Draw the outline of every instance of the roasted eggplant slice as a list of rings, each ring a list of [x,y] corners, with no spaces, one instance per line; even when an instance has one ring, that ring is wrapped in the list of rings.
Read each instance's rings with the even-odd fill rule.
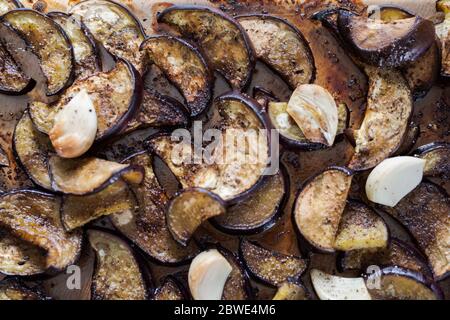
[[[299,281],[295,281],[291,279],[289,279],[281,284],[280,284],[274,297],[273,296],[273,300],[309,300],[309,294],[306,288]]]
[[[56,196],[36,191],[28,190],[19,190],[7,193],[0,196],[0,224],[3,228],[19,238],[43,249],[47,251],[46,262],[46,268],[53,270],[61,270],[74,263],[80,254],[81,248],[82,232],[67,233],[64,229],[60,220],[59,209],[60,211],[60,201]]]
[[[256,57],[262,60],[284,78],[291,88],[295,88],[300,85],[309,83],[313,81],[315,74],[314,58],[308,44],[300,31],[295,27],[285,20],[274,16],[254,14],[255,15],[239,16],[237,20],[245,30],[253,45]]]
[[[63,197],[61,208],[61,216],[62,222],[66,230],[70,231],[86,224],[91,221],[103,216],[107,216],[115,213],[132,212],[136,209],[137,203],[134,195],[129,189],[126,183],[122,180],[118,180],[101,191],[90,195],[82,196],[73,196],[69,195]]]
[[[185,248],[179,244],[173,239],[167,226],[164,208],[168,200],[164,191],[157,180],[152,167],[152,157],[146,153],[141,152],[131,157],[124,162],[134,165],[138,165],[143,167],[145,171],[145,175],[143,184],[131,186],[137,198],[139,206],[138,210],[130,212],[125,211],[121,213],[114,214],[110,216],[112,223],[117,229],[138,246],[147,254],[159,263],[166,264],[179,264],[184,262],[195,256],[198,250],[194,243]]]
[[[135,116],[139,109],[142,100],[143,88],[142,80],[139,74],[130,63],[123,60],[118,60],[115,67],[109,72],[97,73],[90,77],[83,79],[78,79],[64,94],[54,106],[48,106],[42,103],[32,103],[30,106],[30,113],[32,119],[39,131],[48,134],[53,126],[55,117],[59,110],[63,108],[82,90],[86,90],[95,108],[97,116],[97,129],[96,141],[103,140],[116,134],[125,129],[129,121]]]
[[[190,142],[185,139],[181,142],[173,141],[170,135],[157,135],[147,139],[147,145],[151,151],[160,157],[168,166],[181,183],[184,188],[194,187],[205,188],[219,196],[229,204],[233,204],[249,195],[258,185],[264,181],[264,175],[268,167],[270,151],[270,139],[267,135],[269,126],[265,118],[258,111],[258,106],[255,101],[233,92],[217,97],[212,108],[216,112],[212,121],[208,124],[211,129],[217,129],[221,134],[220,142],[206,146],[209,150],[205,153],[206,161],[201,164],[192,163],[185,156],[192,157],[194,150]]]
[[[338,267],[342,270],[357,270],[364,271],[368,267],[372,265],[385,266],[398,266],[418,272],[428,276],[431,275],[431,271],[426,261],[426,259],[418,250],[407,243],[395,238],[392,238],[389,243],[388,247],[384,248],[354,250],[343,253],[339,258],[338,263]]]
[[[442,279],[450,274],[450,266],[449,235],[450,221],[449,217],[450,207],[450,201],[448,196],[445,191],[435,184],[428,182],[422,182],[420,185],[405,197],[393,208],[385,206],[382,208],[403,224],[413,236],[422,250],[426,255],[431,266],[436,279]]]
[[[0,15],[2,15],[13,9],[21,8],[24,6],[17,0],[0,0]]]
[[[414,62],[428,50],[433,44],[435,40],[435,32],[433,23],[418,16],[389,22],[378,19],[369,19],[365,17],[359,16],[349,11],[341,10],[339,13],[337,23],[341,35],[352,48],[361,60],[377,67],[401,67]]]
[[[27,112],[25,112],[17,124],[14,132],[13,141],[13,146],[18,160],[32,181],[43,188],[51,190],[51,183],[48,171],[48,160],[47,162],[48,153],[53,151],[50,141],[46,135],[41,133],[35,129],[33,124]]]
[[[433,177],[450,177],[450,143],[440,143],[439,142],[425,145],[420,147],[412,153],[416,156],[426,161],[424,171],[424,176]]]
[[[247,199],[232,206],[227,208],[227,213],[210,220],[215,227],[224,232],[234,234],[252,234],[261,232],[269,229],[274,225],[283,212],[284,206],[289,195],[289,179],[284,167],[280,167],[279,173],[268,177],[258,189]]]
[[[239,89],[245,87],[250,80],[254,65],[253,50],[247,35],[241,26],[232,18],[227,15],[223,12],[209,7],[181,5],[174,5],[161,12],[157,17],[159,23],[164,23],[173,27],[184,36],[193,40],[201,47],[212,67],[219,72],[229,81],[233,88]]]
[[[310,179],[303,187],[298,194],[293,209],[293,218],[300,234],[303,237],[314,247],[322,251],[331,252],[335,251],[334,245],[342,215],[344,212],[346,202],[352,179],[352,174],[347,168],[331,167],[318,175]]]
[[[46,271],[46,253],[43,249],[33,245],[11,234],[5,230],[0,229],[0,273],[7,275],[27,276],[41,274]]]
[[[1,40],[0,41],[0,93],[11,95],[21,95],[26,93],[33,89],[35,85],[35,81],[25,74],[8,51]]]
[[[381,270],[381,276],[379,276],[380,287],[379,288],[368,286],[370,294],[374,300],[439,300],[443,299],[443,295],[440,289],[437,285],[426,278],[421,274],[417,272],[397,267],[388,267]]]
[[[347,251],[360,249],[381,248],[386,247],[388,243],[389,233],[387,225],[384,221],[376,212],[366,205],[362,203],[354,201],[349,201],[346,206],[342,215],[335,239],[334,246],[335,250]]]
[[[2,25],[1,30],[3,40],[8,43],[7,48],[12,54],[16,61],[23,65],[27,65],[26,58],[21,51],[28,50],[38,57],[41,69],[46,81],[46,95],[51,96],[59,93],[70,85],[73,79],[74,65],[74,54],[70,41],[61,27],[48,17],[36,11],[27,9],[17,9],[8,12],[0,18]],[[13,47],[11,46],[19,41],[24,41],[27,48]],[[13,39],[16,37],[21,39]]]
[[[257,244],[244,239],[240,243],[239,251],[244,263],[249,271],[256,279],[273,286],[277,286],[290,278],[298,279],[306,269],[309,261],[293,255],[288,255],[266,249]]]
[[[88,236],[89,242],[96,254],[96,258],[95,269],[92,281],[91,292],[91,296],[93,300],[147,300],[147,285],[145,281],[138,261],[135,256],[131,247],[124,241],[113,234],[98,230],[88,230]]]
[[[75,63],[75,78],[84,78],[92,75],[96,72],[100,70],[100,61],[96,44],[90,33],[81,21],[77,21],[75,17],[66,14],[62,12],[49,12],[47,15],[60,25],[70,40],[73,46]]]
[[[171,300],[188,300],[187,296],[185,292],[185,288],[179,282],[175,277],[169,276],[164,279],[164,280],[160,287],[156,289],[153,298],[155,300],[162,300],[166,301]]]
[[[414,146],[417,142],[419,138],[421,130],[419,125],[418,124],[414,122],[410,122],[408,126],[407,132],[406,132],[402,143],[395,153],[394,152],[393,156],[400,156],[409,154]]]
[[[80,159],[64,159],[57,156],[51,156],[49,159],[49,170],[53,189],[63,193],[73,195],[89,195],[100,191],[115,182],[120,178],[132,184],[137,184],[141,183],[144,177],[144,171],[142,167],[125,164],[121,164],[114,162],[92,157]]]
[[[96,40],[104,46],[108,52],[115,56],[122,58],[128,61],[142,74],[145,72],[145,68],[142,53],[139,49],[140,44],[144,41],[145,33],[138,19],[124,6],[115,2],[104,0],[87,0],[80,2],[72,7],[69,11],[74,17],[80,17],[80,19],[88,29]]]
[[[436,34],[440,40],[441,58],[441,75],[445,77],[450,77],[450,15],[448,9],[445,8],[449,4],[444,4],[440,6],[438,4],[438,9],[444,13],[445,15],[444,21],[440,23],[435,26]]]
[[[164,36],[153,36],[146,39],[141,46],[141,50],[145,51],[150,62],[160,68],[171,83],[175,85],[183,95],[185,99],[191,115],[194,117],[200,114],[207,108],[212,97],[212,91],[213,77],[205,60],[198,50],[187,42],[181,39],[175,37],[162,35]]]
[[[388,70],[366,66],[366,72],[369,78],[369,90],[366,110],[364,119],[360,129],[354,132],[354,136],[356,144],[355,152],[349,164],[349,168],[355,170],[366,170],[374,167],[397,150],[400,146],[407,130],[413,107],[411,92],[404,78],[399,72],[392,70]]]
[[[173,198],[172,198],[167,207],[166,216],[168,228],[175,240],[185,247],[197,228],[205,221],[210,218],[224,214],[226,213],[225,205],[222,199],[216,195],[204,189],[198,188],[192,188],[183,190]]]
[[[0,300],[49,300],[50,298],[44,295],[39,289],[35,288],[30,288],[23,283],[19,279],[13,278],[8,278],[0,281]]]

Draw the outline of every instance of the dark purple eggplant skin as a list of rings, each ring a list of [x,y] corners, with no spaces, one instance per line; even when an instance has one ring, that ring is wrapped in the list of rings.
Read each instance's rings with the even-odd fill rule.
[[[23,11],[32,11],[41,16],[49,20],[53,27],[58,30],[62,35],[71,51],[71,73],[65,84],[60,89],[55,92],[50,93],[46,92],[46,96],[53,96],[57,95],[61,93],[66,89],[71,86],[74,80],[75,58],[74,59],[73,47],[68,37],[63,29],[55,22],[42,13],[31,9],[23,8],[19,8],[8,12],[18,11],[22,10]],[[33,52],[31,44],[27,41],[25,37],[19,32],[18,32],[7,23],[4,22],[4,16],[0,16],[0,23],[2,23],[9,29],[16,34],[25,42],[27,49]]]
[[[347,167],[331,166],[313,175],[304,182],[296,193],[294,198],[294,202],[292,207],[291,218],[292,225],[294,226],[295,233],[296,233],[300,251],[305,256],[313,252],[321,254],[329,254],[334,252],[328,252],[328,251],[317,248],[306,239],[303,235],[301,231],[298,227],[295,218],[295,213],[296,203],[300,194],[309,183],[324,172],[330,170],[336,170],[340,171],[349,176],[352,176],[356,173]]]
[[[291,23],[287,20],[279,17],[267,14],[248,14],[244,15],[240,15],[235,18],[255,17],[259,17],[262,19],[270,19],[284,23],[292,29],[299,37],[305,45],[308,55],[309,62],[313,65],[313,74],[308,83],[313,83],[316,77],[316,73],[315,62],[313,54],[311,50],[308,42],[301,31]],[[266,64],[273,72],[280,76],[289,87],[293,90],[296,89],[290,85],[287,80],[283,75],[272,68],[267,64]]]
[[[201,52],[200,52],[199,48],[190,43],[183,39],[177,37],[165,35],[155,35],[147,37],[141,45],[139,50],[143,50],[145,44],[148,39],[161,38],[167,38],[179,42],[194,52],[200,59],[203,65],[208,72],[207,79],[208,87],[206,92],[203,92],[202,96],[198,97],[198,99],[192,103],[188,104],[185,98],[185,102],[189,108],[194,110],[198,108],[200,110],[195,112],[191,111],[190,113],[192,117],[196,118],[202,115],[208,108],[213,97],[213,92],[214,74],[210,67],[208,63]],[[181,88],[171,82],[176,88],[182,94]],[[168,81],[171,80],[167,77]],[[199,108],[196,106],[202,106]]]
[[[30,81],[28,83],[22,90],[18,91],[12,91],[4,90],[0,88],[0,94],[3,94],[11,96],[20,96],[25,94],[33,90],[36,85],[36,81],[32,79],[30,79]]]
[[[23,282],[24,278],[23,277],[13,276],[8,276],[2,280],[0,280],[0,284],[5,283],[11,284],[11,285],[20,289],[28,292],[33,295],[38,299],[36,300],[52,300],[52,297],[51,297],[44,293],[44,292],[40,286],[41,285],[38,285],[31,287],[26,284]]]
[[[413,63],[435,42],[435,34],[434,27],[431,21],[425,20],[420,26],[413,29],[406,37],[414,37],[415,41],[400,41],[398,40],[391,44],[378,50],[369,51],[358,47],[351,38],[351,28],[350,24],[351,20],[357,16],[356,14],[346,10],[340,10],[338,16],[337,23],[340,34],[353,51],[364,61],[375,66],[392,68],[404,66],[409,63]],[[422,19],[418,17],[416,23]],[[417,43],[423,44],[417,47]]]
[[[161,288],[166,282],[170,280],[170,281],[174,282],[180,291],[183,297],[183,301],[186,300],[192,300],[192,298],[189,291],[186,287],[175,275],[171,274],[169,274],[161,279],[160,282],[160,287],[159,287],[154,290],[153,291],[152,296],[153,300],[154,298]]]
[[[284,213],[284,209],[289,199],[290,191],[290,179],[287,170],[281,162],[279,168],[283,181],[284,189],[285,191],[281,200],[278,206],[270,219],[264,224],[258,227],[245,230],[228,228],[220,225],[213,218],[209,221],[214,227],[220,231],[228,234],[237,235],[252,235],[264,232],[272,228],[280,219]],[[257,190],[254,191],[257,192]]]
[[[250,84],[253,72],[256,62],[254,51],[252,44],[245,31],[239,23],[222,11],[211,7],[196,5],[172,5],[161,12],[157,13],[156,18],[158,23],[162,23],[162,19],[163,15],[171,11],[176,10],[200,10],[210,12],[219,16],[228,21],[237,27],[241,32],[243,36],[247,51],[249,54],[250,71],[246,78],[243,82],[240,88],[235,88],[243,90]]]
[[[415,156],[419,156],[435,150],[438,149],[445,148],[450,149],[450,143],[448,142],[433,142],[419,147],[414,151],[411,153]]]
[[[418,272],[414,271],[408,269],[395,266],[389,266],[391,267],[386,267],[381,270],[382,275],[395,275],[404,276],[412,279],[426,286],[432,290],[438,300],[444,300],[444,295],[441,288],[432,280],[428,279],[422,274]]]

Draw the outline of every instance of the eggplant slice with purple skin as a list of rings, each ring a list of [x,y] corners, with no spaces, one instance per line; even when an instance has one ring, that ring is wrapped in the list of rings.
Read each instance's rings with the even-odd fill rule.
[[[31,288],[24,284],[20,279],[16,278],[8,278],[0,281],[0,300],[47,300],[51,299],[42,292],[37,288]]]
[[[175,85],[182,94],[190,111],[190,115],[194,117],[198,116],[208,107],[212,97],[213,81],[213,76],[206,61],[203,57],[198,49],[182,39],[170,36],[162,35],[148,37],[141,45],[140,50],[146,52],[149,63],[155,64],[164,74],[169,81]]]
[[[164,208],[168,201],[167,196],[158,181],[153,170],[152,161],[152,157],[144,151],[128,158],[123,162],[144,167],[145,174],[144,181],[139,185],[131,186],[136,196],[139,207],[135,210],[131,211],[125,211],[119,214],[113,214],[109,217],[115,228],[136,244],[139,248],[154,260],[161,264],[174,265],[183,263],[189,260],[198,253],[198,249],[194,243],[189,244],[188,247],[183,247],[173,239],[171,234],[167,226]]]
[[[167,205],[166,214],[167,225],[174,239],[183,246],[187,246],[188,242],[192,237],[196,229],[205,221],[213,217],[221,215],[226,213],[225,203],[218,196],[207,190],[199,188],[190,188],[183,190],[174,196]]]
[[[337,167],[331,167],[308,180],[300,190],[296,198],[293,210],[293,219],[301,237],[318,250],[326,252],[335,252],[335,241],[341,219],[345,209],[346,202],[352,179],[352,172],[345,168]]]
[[[414,62],[428,50],[435,43],[435,32],[433,23],[418,16],[389,22],[378,19],[370,19],[342,9],[339,13],[337,22],[340,33],[343,38],[351,47],[361,60],[374,66],[390,68],[401,67]]]
[[[421,273],[398,267],[387,267],[381,270],[381,275],[375,275],[375,281],[379,281],[380,287],[373,286],[369,285],[370,277],[366,282],[370,294],[374,300],[439,300],[443,299],[443,293],[437,284],[427,278]]]
[[[365,271],[370,265],[387,266],[397,266],[421,273],[429,277],[432,277],[431,269],[428,265],[425,257],[416,248],[405,242],[395,238],[391,238],[388,246],[384,248],[367,249],[347,251],[340,254],[337,261],[339,269],[344,271],[349,270],[354,270]]]
[[[279,285],[276,293],[272,300],[310,300],[310,295],[308,291],[304,285],[298,280],[288,279]]]
[[[431,177],[450,177],[450,143],[440,142],[432,143],[420,147],[412,153],[413,155],[426,161],[424,169],[424,176]]]
[[[7,231],[0,228],[0,273],[5,275],[18,276],[29,276],[43,274],[46,270],[46,251],[39,247],[31,244],[13,235]]]
[[[427,257],[435,278],[437,280],[445,279],[450,273],[450,265],[449,236],[450,221],[449,217],[450,207],[450,199],[446,192],[437,185],[429,182],[423,182],[405,197],[393,208],[384,206],[382,208],[401,223],[412,235],[416,241],[419,247]]]
[[[39,102],[31,104],[29,108],[30,115],[38,130],[47,134],[52,130],[55,115],[70,102],[74,96],[82,90],[86,90],[90,97],[96,110],[98,124],[98,128],[96,138],[96,142],[104,140],[125,130],[129,121],[136,115],[139,110],[141,104],[143,92],[143,85],[141,77],[134,67],[127,61],[119,59],[114,68],[110,71],[97,73],[87,78],[81,79],[77,79],[74,83],[62,96],[54,105],[50,106]]]
[[[234,19],[223,12],[213,8],[201,6],[181,5],[174,5],[164,10],[157,15],[158,22],[166,24],[172,27],[184,37],[191,39],[199,45],[212,67],[220,73],[226,78],[233,88],[238,89],[242,89],[249,83],[255,63],[253,48],[247,35],[243,29]]]
[[[98,192],[90,195],[82,196],[65,195],[62,199],[61,212],[61,219],[64,226],[67,231],[71,231],[77,228],[85,225],[89,222],[98,218],[116,213],[121,214],[119,213],[134,211],[137,205],[135,197],[126,183],[121,179]]]
[[[72,44],[74,50],[75,68],[75,78],[84,78],[92,75],[96,72],[100,71],[100,60],[97,46],[92,36],[83,23],[74,17],[62,12],[51,12],[46,14],[59,25],[65,32]]]
[[[146,300],[148,295],[147,289],[147,285],[143,276],[141,268],[132,248],[123,240],[109,232],[92,229],[87,231],[89,243],[96,255],[94,276],[93,274],[91,289],[91,296],[92,300]]]
[[[78,3],[71,8],[68,12],[73,16],[78,17],[91,33],[95,40],[103,46],[107,51],[113,55],[126,60],[130,62],[141,74],[145,74],[145,64],[142,53],[139,49],[140,44],[145,40],[145,33],[143,28],[138,19],[124,6],[115,2],[106,0],[86,0]]]
[[[185,291],[187,290],[184,287],[175,277],[171,276],[167,276],[162,283],[161,286],[156,289],[153,296],[153,300],[173,301],[177,301],[188,300],[188,296]]]
[[[256,57],[264,62],[279,74],[288,83],[291,88],[295,88],[300,85],[310,83],[314,80],[315,74],[315,70],[314,59],[309,45],[299,30],[287,21],[278,17],[268,15],[252,14],[253,15],[239,16],[236,19],[240,25],[244,28],[253,45]]]
[[[207,189],[220,197],[230,205],[244,199],[265,180],[270,161],[270,141],[269,130],[264,130],[270,127],[264,115],[258,112],[258,105],[255,101],[233,91],[215,99],[212,109],[215,113],[208,124],[208,128],[217,130],[221,135],[206,147],[202,164],[192,163],[194,152],[190,139],[183,139],[179,142],[172,139],[169,134],[158,134],[149,138],[146,142],[148,149],[163,160],[180,182],[183,188],[197,187]],[[210,139],[217,138],[211,135]],[[251,145],[253,150],[248,149]]]
[[[290,186],[289,177],[285,168],[281,166],[278,173],[268,177],[249,198],[232,206],[227,208],[227,213],[210,220],[214,227],[226,233],[235,234],[254,234],[262,232],[269,229],[274,226],[278,219],[283,213],[284,207],[288,199],[290,191]]]
[[[30,77],[25,74],[8,51],[2,41],[0,39],[0,93],[8,95],[22,95],[28,92],[33,89],[36,83]]]
[[[81,230],[70,233],[66,232],[62,225],[59,212],[60,208],[60,199],[54,195],[32,190],[18,190],[4,194],[0,196],[0,226],[15,236],[23,240],[39,247],[47,251],[45,267],[51,271],[59,271],[76,262],[81,251],[82,234]]]
[[[53,148],[49,139],[46,135],[36,130],[27,111],[24,113],[19,121],[16,125],[13,137],[13,148],[17,159],[31,180],[37,185],[48,190],[52,190],[50,178],[48,171],[48,153],[53,152]]]
[[[248,271],[257,279],[271,286],[277,286],[290,278],[298,279],[304,272],[307,268],[308,264],[308,260],[292,255],[288,255],[267,249],[256,243],[244,239],[241,240],[239,249],[240,255]]]
[[[406,81],[400,73],[394,70],[387,70],[376,68],[369,66],[364,66],[369,79],[369,90],[367,102],[367,106],[363,122],[359,130],[354,130],[354,136],[356,145],[354,154],[348,166],[352,170],[359,171],[366,170],[374,167],[391,155],[400,147],[405,136],[413,109],[413,103],[411,93]]]
[[[120,179],[131,184],[140,184],[144,178],[144,169],[139,166],[118,163],[97,158],[91,157],[85,158],[67,159],[61,158],[55,155],[49,156],[49,171],[53,189],[56,191],[69,195],[87,195],[94,194],[103,190]]]
[[[17,62],[24,66],[27,66],[27,56],[24,51],[30,52],[38,58],[41,71],[45,79],[46,85],[46,95],[49,96],[59,94],[71,84],[73,80],[74,66],[74,55],[72,45],[66,34],[58,24],[48,17],[36,11],[28,9],[17,9],[8,12],[4,15],[0,17],[0,23],[1,37],[6,45],[7,49],[12,55]],[[22,67],[27,73],[28,67]],[[57,65],[55,61],[59,62]]]

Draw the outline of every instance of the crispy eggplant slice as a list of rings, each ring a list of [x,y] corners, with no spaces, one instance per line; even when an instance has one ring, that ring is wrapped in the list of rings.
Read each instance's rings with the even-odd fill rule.
[[[376,286],[367,286],[370,294],[374,300],[439,300],[443,299],[443,295],[441,289],[434,283],[418,272],[398,267],[388,267],[381,270],[381,276],[379,276],[379,280],[380,287],[376,289]]]
[[[210,218],[221,215],[226,213],[225,205],[222,199],[216,195],[204,189],[198,188],[192,188],[183,190],[172,198],[167,207],[166,216],[168,228],[176,241],[185,246],[191,238],[195,231],[202,223]]]
[[[91,290],[91,298],[94,300],[147,300],[147,287],[138,261],[135,256],[131,247],[124,241],[118,237],[108,232],[97,230],[88,230],[88,236],[89,242],[96,254],[96,258],[95,269],[92,281]]]
[[[0,93],[11,95],[21,95],[26,93],[33,89],[35,85],[35,81],[25,74],[8,51],[1,40],[0,41]]]
[[[188,300],[187,296],[185,292],[185,288],[183,286],[176,278],[172,276],[167,276],[164,280],[160,287],[156,289],[153,298],[155,300],[162,300],[166,301],[173,300],[173,301]]]
[[[72,44],[74,52],[75,66],[75,78],[84,78],[92,75],[96,72],[100,70],[100,61],[97,47],[95,42],[90,33],[81,21],[79,21],[74,17],[62,12],[51,12],[46,14],[59,25],[65,32]]]
[[[144,41],[145,35],[144,29],[137,18],[124,6],[115,2],[104,0],[87,0],[80,2],[72,7],[68,12],[76,17],[80,17],[80,19],[88,29],[96,40],[104,46],[106,50],[115,56],[122,58],[128,61],[143,75],[145,71],[145,64],[143,60],[142,52],[139,49],[140,44]]]
[[[213,76],[205,60],[198,49],[182,39],[170,36],[162,35],[148,37],[141,45],[141,50],[145,51],[150,62],[160,68],[170,82],[174,84],[184,96],[187,105],[190,111],[190,115],[194,117],[199,115],[207,108],[212,97],[213,81]]]
[[[274,16],[254,14],[246,16],[238,16],[237,20],[245,30],[253,45],[256,57],[262,60],[284,78],[291,88],[296,88],[298,85],[311,83],[314,79],[315,71],[314,59],[309,45],[299,30],[287,21]]]
[[[416,156],[426,161],[424,171],[424,176],[433,177],[450,177],[450,143],[440,143],[438,142],[425,145],[420,147],[412,153]]]
[[[298,193],[293,210],[293,218],[300,234],[303,237],[314,247],[322,251],[331,252],[335,251],[334,245],[342,215],[344,212],[346,202],[352,179],[352,174],[347,168],[331,167],[308,181]]]
[[[133,66],[124,60],[119,60],[111,71],[107,72],[97,73],[90,77],[76,80],[72,86],[67,90],[54,106],[48,106],[42,103],[31,103],[30,108],[31,117],[39,130],[47,134],[53,126],[55,115],[70,102],[74,96],[82,90],[86,90],[94,105],[97,116],[97,129],[96,141],[100,141],[119,133],[125,129],[129,121],[135,116],[139,109],[142,100],[143,88],[142,80],[139,74]]]
[[[435,32],[433,23],[418,16],[389,22],[378,19],[369,19],[365,17],[359,16],[349,11],[341,10],[339,13],[337,22],[340,33],[346,42],[351,46],[354,51],[363,61],[375,66],[382,67],[401,67],[414,62],[428,50],[433,44],[435,40]]]
[[[185,109],[184,105],[179,102],[175,99],[171,97],[162,95],[149,89],[144,89],[142,103],[138,112],[135,118],[130,120],[124,132],[130,132],[138,129],[142,129],[150,127],[164,128],[165,127],[186,127],[189,123],[189,117],[188,113]]]
[[[87,195],[102,191],[104,189],[121,178],[127,182],[133,184],[137,184],[141,183],[144,177],[144,171],[142,167],[125,164],[121,164],[114,162],[92,157],[80,159],[64,159],[54,155],[49,158],[49,171],[53,189],[62,193],[72,195]]]
[[[224,232],[234,234],[253,234],[262,232],[274,226],[279,217],[282,215],[285,204],[289,195],[289,178],[283,166],[278,173],[267,178],[257,190],[247,199],[232,206],[227,208],[227,213],[210,220],[215,227]]]
[[[122,180],[118,180],[101,191],[90,195],[82,196],[77,196],[67,195],[63,197],[61,208],[61,216],[62,222],[66,230],[70,231],[82,226],[93,220],[103,216],[107,216],[116,213],[131,212],[135,210],[137,205],[134,194],[130,191],[126,183]]]
[[[26,66],[25,56],[20,52],[23,48],[9,48],[18,40],[12,41],[11,37],[17,36],[24,41],[28,50],[38,57],[41,69],[46,81],[46,96],[56,95],[61,92],[70,85],[73,80],[74,64],[74,55],[71,43],[67,36],[60,26],[51,19],[44,15],[36,11],[28,9],[17,9],[8,12],[0,18],[2,25],[3,38],[8,44],[8,50],[13,54],[14,58],[22,64]]]
[[[229,82],[233,88],[239,89],[243,88],[249,83],[255,62],[253,50],[247,35],[241,26],[232,18],[223,12],[209,7],[181,5],[174,5],[161,12],[157,17],[159,23],[164,23],[173,27],[185,37],[192,39],[201,47],[212,67],[223,75]]]
[[[349,201],[346,206],[342,215],[335,239],[334,246],[335,250],[347,251],[360,249],[381,248],[386,247],[388,243],[389,235],[388,227],[383,219],[372,209],[363,203],[354,201]]]
[[[25,112],[17,124],[14,131],[13,142],[13,146],[18,160],[31,180],[40,187],[50,190],[52,190],[50,178],[48,171],[48,160],[47,162],[48,153],[53,151],[49,138],[35,129],[33,124],[27,112]]]
[[[306,288],[299,281],[295,281],[289,278],[288,280],[280,284],[274,297],[273,296],[273,300],[309,300],[309,295]]]
[[[17,0],[0,0],[0,15],[2,15],[13,9],[21,8],[24,6]]]
[[[0,196],[0,224],[3,228],[21,239],[39,247],[47,251],[46,262],[46,268],[53,270],[62,270],[77,260],[81,250],[82,232],[67,233],[64,229],[60,220],[59,209],[60,211],[60,199],[53,195],[31,190],[17,190]]]
[[[23,283],[23,282],[18,279],[14,278],[8,278],[0,281],[0,300],[49,300],[50,298],[44,295],[39,289],[35,288],[30,288]]]
[[[383,206],[383,209],[403,224],[413,236],[421,249],[427,257],[436,279],[442,279],[450,274],[450,264],[449,235],[450,221],[449,217],[450,207],[450,201],[448,196],[445,191],[435,184],[428,182],[422,182],[420,185],[405,197],[393,208]]]
[[[293,255],[287,255],[261,247],[259,244],[243,239],[240,244],[239,251],[244,263],[251,274],[257,279],[272,286],[278,286],[289,278],[298,279],[306,269],[309,261]]]
[[[178,179],[184,188],[194,187],[205,188],[219,196],[229,204],[233,204],[246,197],[264,181],[264,176],[270,162],[270,142],[269,131],[264,129],[270,128],[265,117],[258,112],[258,106],[256,102],[237,93],[233,92],[222,95],[216,99],[212,108],[215,112],[213,119],[208,125],[211,129],[217,129],[222,133],[217,141],[208,145],[205,155],[206,161],[202,161],[202,164],[190,163],[194,151],[190,141],[183,140],[179,142],[171,140],[171,136],[166,134],[150,137],[147,141],[147,147],[164,161]]]
[[[342,270],[356,270],[365,271],[370,265],[387,266],[397,266],[416,271],[430,277],[431,271],[426,261],[426,258],[415,248],[409,244],[393,237],[386,248],[367,249],[347,251],[339,256],[338,263],[338,267]]]
[[[312,269],[310,275],[312,284],[315,291],[320,300],[373,300],[362,277],[352,278],[337,276],[326,273],[316,269]]]
[[[411,92],[403,76],[397,71],[370,67],[366,66],[366,72],[369,78],[369,90],[366,110],[364,119],[360,129],[354,132],[354,136],[356,144],[355,152],[348,166],[353,170],[366,170],[374,167],[397,150],[400,146],[407,131],[409,122],[413,107]]]
[[[0,273],[7,275],[26,276],[41,274],[46,271],[46,252],[41,248],[33,245],[11,234],[5,230],[0,229]]]
[[[167,196],[158,181],[153,170],[152,162],[152,158],[149,154],[141,152],[131,157],[125,161],[133,165],[138,165],[143,167],[145,171],[145,176],[142,184],[132,186],[139,205],[139,209],[129,212],[125,211],[121,213],[112,214],[110,217],[113,224],[117,229],[138,246],[147,254],[156,261],[163,264],[180,264],[190,259],[198,253],[198,249],[194,243],[189,244],[186,248],[177,243],[173,238],[167,226],[164,208],[168,200]]]

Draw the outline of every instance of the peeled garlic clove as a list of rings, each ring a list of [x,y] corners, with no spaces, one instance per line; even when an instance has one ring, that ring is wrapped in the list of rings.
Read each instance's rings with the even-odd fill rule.
[[[368,178],[365,187],[367,196],[370,201],[387,206],[393,207],[404,197],[419,185],[422,179],[425,164],[424,160],[414,157],[404,156],[397,157],[386,159],[373,169]]]
[[[286,111],[294,120],[308,140],[312,142],[319,143],[329,146],[333,145],[337,133],[338,123],[338,109],[333,97],[326,89],[320,86],[312,84],[305,84],[297,87],[291,97]]]
[[[189,286],[192,296],[196,300],[220,300],[222,296],[225,283],[232,269],[232,268],[228,261],[215,249],[210,249],[212,250],[205,251],[196,256],[193,260],[189,268],[188,279]]]
[[[83,89],[72,98],[71,101],[58,112],[55,117],[53,126],[49,133],[50,140],[58,155],[64,158],[74,158],[83,155],[92,145],[95,139],[97,131],[97,115],[93,103],[86,90]]]

